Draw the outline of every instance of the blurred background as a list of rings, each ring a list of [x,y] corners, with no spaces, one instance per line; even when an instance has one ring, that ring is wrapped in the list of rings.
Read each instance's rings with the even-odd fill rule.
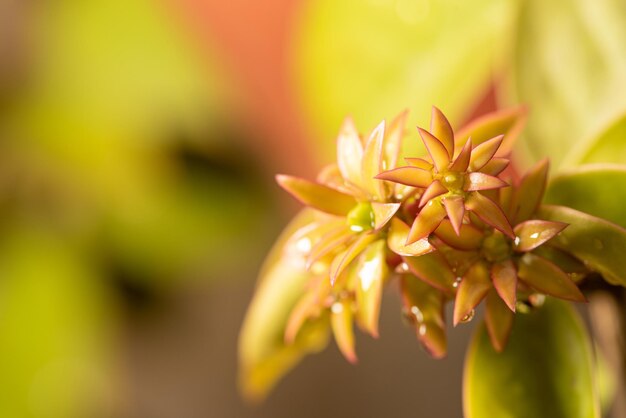
[[[363,132],[409,107],[412,125],[427,126],[431,104],[442,108],[457,129],[472,116],[523,102],[531,109],[527,129],[514,158],[521,167],[547,155],[553,160],[553,172],[567,165],[569,150],[585,147],[591,137],[626,111],[626,3],[620,0],[361,0],[229,0],[0,0],[0,417],[98,418],[295,417],[383,416],[398,417],[461,417],[461,383],[463,356],[472,323],[451,331],[450,352],[446,360],[433,361],[420,349],[410,328],[402,325],[398,295],[391,288],[385,297],[379,342],[359,336],[360,365],[348,366],[333,344],[322,354],[308,358],[282,381],[263,404],[250,405],[237,392],[237,337],[264,255],[297,207],[273,182],[275,172],[313,177],[317,169],[334,158],[334,139],[342,119],[350,113]],[[406,146],[421,149],[412,136]]]

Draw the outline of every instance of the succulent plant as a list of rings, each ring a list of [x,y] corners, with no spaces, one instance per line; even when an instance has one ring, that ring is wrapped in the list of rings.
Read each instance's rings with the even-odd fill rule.
[[[626,275],[626,266],[608,260],[598,249],[584,245],[585,240],[626,246],[626,231],[611,223],[566,207],[542,205],[548,174],[548,159],[539,162],[521,177],[509,167],[509,152],[526,119],[524,108],[495,112],[473,121],[456,133],[441,111],[433,107],[430,129],[417,128],[428,155],[404,157],[408,165],[398,166],[407,113],[402,113],[387,127],[383,121],[367,136],[360,135],[350,118],[343,123],[337,141],[337,163],[325,167],[314,182],[282,174],[276,178],[280,186],[308,207],[287,229],[270,254],[261,275],[259,288],[246,319],[240,341],[243,389],[250,397],[260,397],[304,354],[322,349],[330,331],[344,357],[354,363],[357,359],[354,343],[354,324],[376,338],[382,295],[385,285],[399,284],[404,315],[413,326],[420,342],[434,358],[447,355],[446,303],[454,302],[453,325],[470,321],[479,302],[485,300],[484,316],[488,338],[494,350],[505,353],[516,313],[524,314],[540,308],[548,297],[583,303],[587,299],[577,285],[591,272],[599,273],[612,283],[620,283]],[[551,303],[550,312],[565,308]],[[524,353],[516,348],[509,353]]]

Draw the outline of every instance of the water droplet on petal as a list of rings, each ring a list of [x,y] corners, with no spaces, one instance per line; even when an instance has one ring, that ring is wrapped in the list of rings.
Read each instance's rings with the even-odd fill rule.
[[[409,271],[409,267],[407,263],[403,262],[396,267],[396,272],[399,273],[405,273]]]
[[[539,232],[535,232],[531,234],[530,237],[532,239],[537,239],[539,236]]]
[[[427,330],[427,329],[426,325],[422,323],[423,324],[420,324],[418,331],[420,336],[424,336],[426,334]]]
[[[514,240],[514,242],[515,246],[519,246],[519,245],[521,241],[520,237],[516,236]]]
[[[462,278],[461,277],[457,277],[452,285],[454,288],[458,288],[458,285],[459,287],[461,280],[462,282]]]
[[[544,294],[536,293],[529,295],[529,300],[530,304],[534,307],[541,307],[545,302],[546,298]]]
[[[341,313],[343,310],[343,304],[340,302],[335,302],[331,307],[331,309],[332,313],[337,314]]]
[[[471,311],[462,318],[460,322],[465,323],[469,322],[474,318],[475,314],[475,310],[473,308]]]

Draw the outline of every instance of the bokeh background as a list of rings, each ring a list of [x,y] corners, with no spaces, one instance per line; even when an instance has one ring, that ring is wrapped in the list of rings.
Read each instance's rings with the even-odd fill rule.
[[[426,125],[433,104],[443,109],[457,128],[472,117],[498,108],[525,103],[530,111],[526,132],[514,156],[520,167],[549,155],[557,172],[605,126],[626,113],[626,3],[621,0],[264,0],[0,0],[0,417],[58,418],[335,417],[344,416],[461,417],[461,378],[464,351],[472,323],[452,331],[448,359],[431,361],[401,320],[398,297],[391,288],[385,297],[379,342],[362,336],[358,339],[359,366],[347,365],[333,344],[322,354],[308,358],[281,382],[264,404],[250,405],[237,392],[237,337],[260,265],[273,240],[298,207],[273,184],[276,172],[312,177],[317,168],[333,159],[335,134],[343,118],[350,113],[363,132],[409,107],[412,124]],[[414,137],[406,146],[420,150]]]

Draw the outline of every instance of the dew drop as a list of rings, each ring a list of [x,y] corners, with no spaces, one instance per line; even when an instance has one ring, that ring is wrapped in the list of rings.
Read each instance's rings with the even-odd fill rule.
[[[461,277],[457,277],[452,285],[454,288],[458,288],[458,285],[459,287],[461,280],[462,282],[462,278]]]
[[[518,236],[516,236],[514,240],[514,242],[515,246],[519,246],[519,245],[521,241],[520,237]]]
[[[424,319],[421,310],[416,306],[414,305],[409,308],[405,307],[402,309],[402,313],[403,317],[409,325],[414,326],[420,324],[422,324]]]
[[[546,298],[544,294],[536,293],[529,295],[529,300],[530,304],[534,307],[539,307],[543,306],[544,303]]]
[[[331,309],[332,313],[335,314],[339,314],[343,312],[344,307],[342,303],[340,302],[336,302],[332,304]]]
[[[403,262],[396,267],[396,272],[399,273],[405,273],[409,271],[409,267],[407,263]]]
[[[424,336],[426,334],[427,330],[427,329],[426,325],[422,323],[422,325],[421,323],[418,329],[418,332],[420,336]]]
[[[474,318],[475,314],[475,310],[473,308],[471,311],[462,318],[460,322],[465,323],[469,322]]]
[[[531,237],[529,238],[533,239],[537,239],[539,236],[539,232],[535,232],[529,236]]]

